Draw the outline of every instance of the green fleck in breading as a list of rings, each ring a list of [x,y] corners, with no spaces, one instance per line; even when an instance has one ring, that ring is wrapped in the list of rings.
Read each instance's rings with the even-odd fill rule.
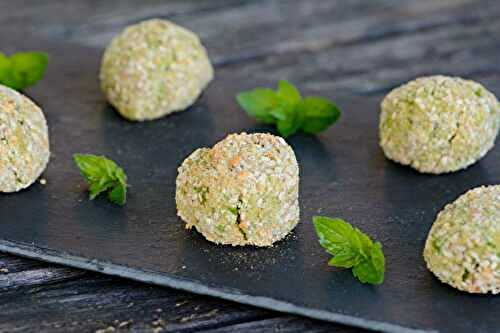
[[[448,205],[439,214],[429,233],[424,250],[424,257],[428,267],[441,281],[461,290],[473,293],[500,293],[500,258],[498,254],[500,250],[499,236],[500,232],[500,185],[476,188],[459,197],[456,201]]]
[[[381,106],[382,110],[380,117],[380,144],[386,156],[390,159],[405,165],[409,165],[420,172],[437,174],[456,171],[467,167],[483,157],[493,146],[500,127],[500,106],[495,96],[479,84],[475,82],[454,77],[436,76],[430,76],[417,79],[393,90],[384,99]]]
[[[210,241],[222,244],[268,246],[283,238],[295,227],[299,220],[298,192],[299,170],[293,150],[282,138],[267,134],[249,134],[243,133],[230,135],[210,149],[204,148],[194,151],[180,166],[176,184],[176,199],[178,214],[186,223],[187,228],[194,227]]]
[[[130,26],[114,39],[105,51],[102,61],[100,76],[102,89],[108,100],[125,118],[139,121],[159,118],[170,113],[183,110],[192,105],[213,77],[213,69],[204,48],[196,35],[192,32],[166,20],[152,19]]]

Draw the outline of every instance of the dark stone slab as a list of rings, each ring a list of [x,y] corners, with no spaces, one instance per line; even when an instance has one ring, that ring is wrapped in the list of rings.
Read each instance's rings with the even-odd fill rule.
[[[53,157],[46,173],[47,185],[37,184],[16,195],[0,195],[0,250],[7,252],[214,296],[276,310],[388,332],[438,331],[445,332],[492,332],[500,326],[500,318],[491,314],[500,311],[500,299],[489,296],[474,296],[458,292],[440,283],[426,270],[421,254],[426,234],[436,214],[445,204],[470,188],[483,184],[498,183],[500,176],[498,147],[479,163],[465,171],[439,177],[422,175],[386,160],[378,147],[377,138],[378,98],[334,96],[328,90],[321,93],[336,100],[344,111],[343,119],[333,128],[318,137],[296,136],[289,140],[297,155],[301,169],[301,223],[290,237],[268,249],[238,248],[215,246],[193,231],[186,231],[176,215],[174,196],[176,168],[191,151],[202,146],[210,146],[231,132],[272,130],[257,125],[237,107],[233,97],[238,91],[255,86],[258,82],[234,82],[229,75],[219,75],[195,106],[189,110],[154,122],[132,123],[123,120],[105,102],[99,91],[97,77],[101,51],[72,45],[59,45],[38,41],[24,47],[48,49],[52,57],[50,69],[45,81],[28,94],[45,109],[50,126]],[[318,244],[310,218],[317,214],[342,217],[383,243],[387,261],[386,283],[378,287],[362,285],[355,280],[349,271],[338,271],[326,265],[328,256]],[[88,201],[85,186],[70,157],[76,152],[105,154],[120,163],[127,171],[131,184],[129,200],[124,208],[111,205],[105,200]]]

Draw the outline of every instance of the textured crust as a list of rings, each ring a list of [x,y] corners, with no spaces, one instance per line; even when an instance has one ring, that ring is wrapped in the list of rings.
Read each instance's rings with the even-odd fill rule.
[[[430,76],[416,79],[392,91],[386,96],[381,105],[380,128],[380,144],[386,156],[390,159],[405,165],[409,165],[421,172],[437,174],[456,171],[467,167],[483,157],[493,146],[500,127],[500,106],[495,96],[478,83],[453,77],[437,76]]]
[[[15,192],[30,186],[40,175],[45,169],[50,156],[47,124],[44,116],[39,107],[26,97],[11,89],[4,86],[0,85],[0,192]]]
[[[469,191],[447,206],[439,214],[428,236],[424,251],[424,257],[428,268],[442,281],[460,290],[472,293],[500,293],[500,185],[480,187]]]
[[[269,246],[286,236],[299,222],[298,190],[299,186],[299,170],[295,155],[291,148],[282,138],[267,134],[249,134],[244,133],[230,135],[210,149],[202,148],[195,151],[180,166],[176,184],[176,199],[178,214],[186,223],[187,228],[194,227],[210,241],[220,244]]]
[[[197,36],[193,33],[166,20],[151,19],[129,27],[111,41],[105,52],[102,61],[100,75],[102,90],[110,103],[127,119],[138,121],[155,119],[176,111],[181,111],[192,105],[213,77],[213,69],[206,52]]]

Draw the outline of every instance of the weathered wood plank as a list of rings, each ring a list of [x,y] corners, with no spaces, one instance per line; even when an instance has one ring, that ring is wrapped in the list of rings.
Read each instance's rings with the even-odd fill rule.
[[[254,2],[219,0],[213,3],[201,2],[200,9],[196,10],[192,2],[171,1],[160,6],[149,2],[142,6],[114,6],[100,4],[88,5],[82,11],[90,17],[73,15],[61,20],[48,13],[68,10],[61,2],[35,8],[49,18],[30,26],[34,33],[102,48],[125,25],[154,15],[169,18],[192,29],[200,34],[218,68],[219,75],[227,75],[239,80],[252,79],[270,84],[281,78],[287,78],[313,91],[341,91],[360,94],[377,94],[418,75],[437,73],[449,73],[479,79],[490,76],[497,71],[495,61],[499,44],[498,36],[500,27],[495,18],[500,14],[500,7],[493,1],[452,0],[392,1],[385,0],[367,1],[360,0],[338,1],[262,1]],[[29,12],[13,20],[13,26],[19,26],[18,20],[35,14]]]
[[[338,326],[333,330],[332,325],[325,323],[319,323],[315,321],[296,317],[289,316],[287,317],[272,318],[237,324],[209,330],[205,331],[205,333],[221,333],[244,332],[249,332],[272,333],[276,332],[287,333],[300,333],[304,332],[317,333],[337,332],[338,333],[352,333],[359,332],[359,329],[340,326]]]
[[[159,288],[93,273],[89,273],[78,270],[50,266],[46,268],[28,269],[21,272],[0,275],[0,294],[3,300],[0,304],[0,332],[10,332],[26,330],[44,332],[60,332],[88,330],[93,331],[111,326],[117,328],[121,324],[130,329],[151,329],[163,326],[165,332],[175,331],[179,332],[219,327],[223,325],[271,317],[270,312],[240,305],[163,288]]]

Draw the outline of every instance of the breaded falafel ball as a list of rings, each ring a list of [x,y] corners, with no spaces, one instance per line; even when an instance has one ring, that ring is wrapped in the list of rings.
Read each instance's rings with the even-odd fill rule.
[[[387,158],[405,165],[409,165],[420,172],[437,174],[451,172],[466,168],[480,159],[493,147],[500,127],[500,104],[494,95],[478,83],[456,77],[436,76],[429,76],[416,79],[393,90],[385,97],[382,103],[379,129],[380,139],[380,144]]]
[[[50,155],[47,123],[41,109],[28,98],[17,92],[0,84],[0,192],[16,192],[29,186],[38,178],[45,169],[49,160]]]
[[[460,290],[472,293],[500,293],[500,185],[479,187],[469,191],[447,206],[439,214],[430,231],[425,245],[424,256],[428,268],[442,281]]]
[[[122,33],[115,37],[105,51],[102,61],[100,74],[101,88],[108,100],[118,111],[122,116],[130,120],[139,121],[156,119],[176,111],[184,110],[194,103],[204,89],[213,78],[213,69],[206,52],[198,37],[194,33],[167,20],[152,19],[127,27]]]
[[[196,149],[180,166],[176,184],[176,199],[178,214],[186,223],[187,228],[194,227],[210,241],[220,244],[269,246],[286,236],[299,222],[298,190],[299,186],[299,170],[296,158],[292,149],[282,138],[268,134],[249,134],[244,133],[230,135],[210,149],[206,148]]]

